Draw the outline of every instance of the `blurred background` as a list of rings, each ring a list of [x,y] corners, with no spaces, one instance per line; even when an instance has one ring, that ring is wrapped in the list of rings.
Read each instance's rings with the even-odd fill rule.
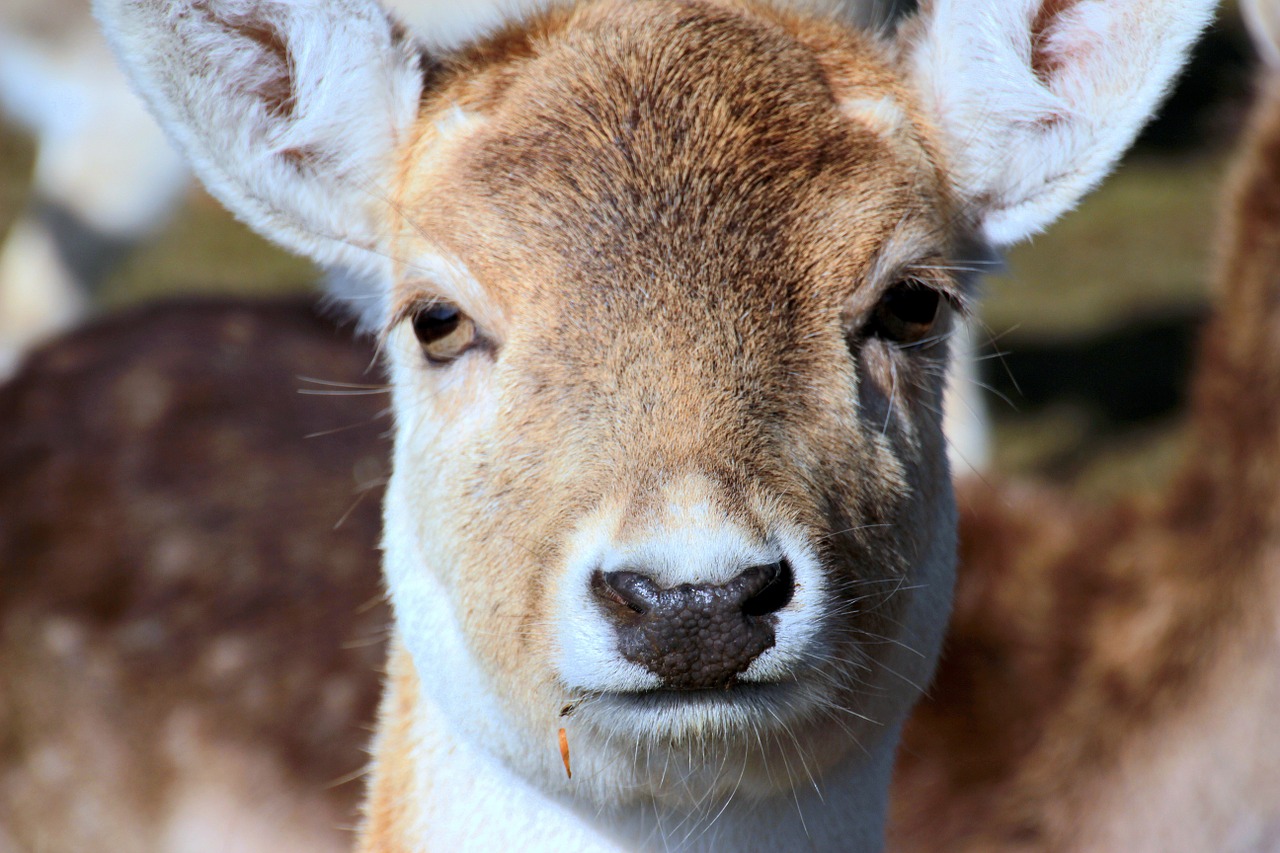
[[[1043,475],[1071,485],[1086,496],[1102,499],[1121,491],[1157,488],[1180,449],[1179,413],[1186,374],[1206,300],[1218,199],[1230,150],[1249,102],[1254,59],[1234,2],[1226,4],[1163,110],[1113,177],[1047,233],[1009,254],[1005,273],[987,280],[980,335],[981,374],[995,433],[993,468],[996,473]],[[97,283],[92,310],[100,313],[174,292],[225,293],[266,296],[311,289],[318,275],[313,268],[258,239],[192,184],[177,215],[167,220]],[[14,124],[0,124],[0,235],[31,207],[31,178],[36,151],[34,139]]]

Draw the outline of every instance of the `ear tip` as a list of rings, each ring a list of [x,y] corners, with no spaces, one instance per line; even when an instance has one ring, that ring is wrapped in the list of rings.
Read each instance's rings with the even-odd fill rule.
[[[1004,250],[1041,232],[1056,219],[1056,213],[1049,215],[1037,215],[1037,211],[1026,209],[1024,205],[1014,209],[990,213],[981,222],[981,235],[986,244],[996,250]]]

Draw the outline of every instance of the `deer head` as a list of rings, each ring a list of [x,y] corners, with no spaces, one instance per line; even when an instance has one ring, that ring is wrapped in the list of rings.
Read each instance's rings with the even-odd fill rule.
[[[684,811],[709,804],[842,785],[854,797],[839,835],[852,845],[877,843],[899,724],[932,674],[955,574],[955,517],[939,413],[949,330],[972,300],[971,260],[1047,225],[1104,175],[1146,119],[1212,7],[1204,0],[933,2],[891,38],[877,39],[828,20],[752,2],[593,2],[541,12],[449,52],[424,52],[372,1],[102,0],[98,12],[137,84],[212,191],[259,231],[368,285],[350,300],[381,337],[393,388],[396,450],[385,510],[385,569],[402,649],[385,715],[377,784],[391,784],[387,763],[424,762],[431,730],[494,760],[522,786],[599,812],[649,803]],[[572,780],[553,744],[563,726],[574,748]],[[408,781],[403,796],[431,799]]]

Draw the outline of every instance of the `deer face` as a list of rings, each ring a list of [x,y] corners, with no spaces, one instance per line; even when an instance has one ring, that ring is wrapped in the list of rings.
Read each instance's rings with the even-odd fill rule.
[[[931,669],[954,573],[954,517],[938,417],[950,306],[963,298],[959,284],[939,270],[957,247],[949,206],[908,100],[872,47],[847,37],[831,47],[828,66],[802,38],[819,36],[718,9],[674,4],[637,11],[622,6],[597,10],[548,35],[512,70],[447,102],[444,119],[430,112],[407,159],[395,210],[399,264],[389,339],[398,429],[387,538],[392,590],[415,661],[438,660],[440,617],[414,631],[415,611],[447,610],[490,693],[517,727],[553,732],[561,709],[571,705],[578,755],[587,757],[610,742],[630,755],[636,737],[674,748],[697,741],[741,745],[787,732],[818,766],[864,743],[895,727]],[[861,88],[878,110],[849,109]],[[859,73],[837,82],[840,62]]]

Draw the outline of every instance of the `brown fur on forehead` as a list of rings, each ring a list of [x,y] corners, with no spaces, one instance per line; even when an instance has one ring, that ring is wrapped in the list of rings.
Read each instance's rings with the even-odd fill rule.
[[[438,166],[425,162],[439,153],[432,144],[418,146],[405,164],[403,206],[419,231],[465,260],[472,271],[499,299],[554,304],[567,283],[591,282],[589,295],[626,307],[639,297],[738,299],[744,310],[799,296],[802,285],[820,283],[841,299],[890,230],[912,216],[927,216],[942,206],[928,169],[922,184],[918,161],[907,161],[877,130],[840,113],[839,102],[861,90],[889,97],[910,117],[910,103],[874,44],[832,23],[796,20],[766,7],[669,2],[588,4],[507,51],[507,62],[465,85],[446,86],[424,119],[423,138],[437,140],[436,120],[455,104],[480,118]]]

